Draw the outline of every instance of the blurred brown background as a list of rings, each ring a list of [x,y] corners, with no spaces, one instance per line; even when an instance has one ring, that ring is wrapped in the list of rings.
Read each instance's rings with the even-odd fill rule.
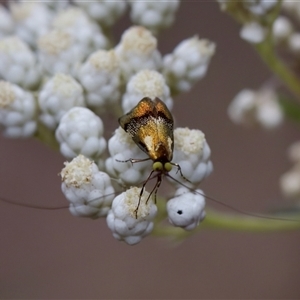
[[[239,233],[223,231],[204,231],[175,246],[166,241],[150,237],[133,247],[117,241],[112,236],[104,220],[91,221],[72,217],[67,210],[57,211],[42,211],[22,208],[0,203],[0,298],[9,298],[198,298],[300,298],[300,258],[299,254],[300,232],[264,234]],[[239,28],[231,18],[221,12],[215,1],[183,1],[174,26],[159,37],[159,47],[163,53],[169,52],[183,39],[197,34],[217,42],[217,54],[213,59],[207,77],[190,92],[176,99],[174,112],[178,125],[202,129],[211,147],[215,171],[202,186],[205,192],[234,206],[249,211],[261,212],[273,205],[279,205],[283,202],[278,186],[278,177],[290,167],[285,152],[288,145],[299,137],[295,124],[287,123],[278,130],[268,133],[261,130],[248,130],[233,125],[227,118],[226,109],[233,96],[243,87],[258,88],[269,75],[268,71],[250,46],[238,38]],[[57,174],[61,169],[64,160],[61,156],[34,140],[10,140],[1,138],[0,157],[0,196],[27,203],[60,205],[67,203],[60,190],[60,180]],[[116,28],[117,37],[129,24],[125,17]]]

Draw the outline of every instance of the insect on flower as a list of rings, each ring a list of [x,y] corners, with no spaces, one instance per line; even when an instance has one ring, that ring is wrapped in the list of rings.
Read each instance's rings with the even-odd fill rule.
[[[143,192],[148,181],[153,178],[157,178],[156,183],[149,195],[147,202],[154,192],[155,199],[157,191],[161,184],[163,175],[171,177],[168,173],[171,171],[173,166],[176,166],[182,177],[187,180],[182,174],[180,166],[177,164],[172,162],[174,145],[174,137],[173,133],[174,129],[174,123],[172,115],[163,101],[156,97],[153,101],[149,97],[144,97],[130,112],[119,118],[119,124],[131,137],[141,150],[146,153],[149,157],[144,159],[135,159],[131,158],[122,162],[128,162],[135,163],[148,160],[153,160],[152,170],[143,185],[141,190],[137,207],[135,211],[136,217]]]

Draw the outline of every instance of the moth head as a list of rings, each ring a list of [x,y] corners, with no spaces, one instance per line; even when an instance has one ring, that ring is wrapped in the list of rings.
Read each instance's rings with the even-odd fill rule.
[[[170,172],[172,169],[172,164],[170,162],[166,162],[164,163],[159,161],[155,161],[157,162],[154,162],[152,166],[154,171]]]

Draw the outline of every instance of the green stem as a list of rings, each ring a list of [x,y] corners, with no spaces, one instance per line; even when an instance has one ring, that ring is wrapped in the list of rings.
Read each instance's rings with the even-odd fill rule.
[[[276,232],[281,232],[295,230],[300,230],[300,218],[299,214],[295,216],[293,220],[278,220],[268,219],[252,216],[254,217],[249,216],[235,215],[217,211],[209,210],[205,219],[195,230],[191,231],[186,231],[182,229],[171,226],[163,226],[162,223],[156,224],[156,225],[152,233],[154,236],[161,237],[168,237],[177,240],[181,240],[187,237],[200,230],[206,229],[210,229],[227,230],[239,232],[265,233]],[[265,216],[268,218],[269,216]]]
[[[54,132],[52,131],[40,122],[38,122],[38,128],[34,138],[36,138],[51,148],[57,151],[59,150],[59,145],[55,138]]]
[[[202,228],[216,229],[220,229],[236,231],[261,232],[261,233],[268,232],[274,232],[296,230],[300,230],[300,219],[299,215],[294,216],[293,220],[275,220],[276,216],[274,216],[274,220],[272,219],[265,219],[271,216],[266,216],[266,218],[238,215],[228,214],[210,210],[207,214],[207,216],[202,225]]]
[[[269,37],[265,41],[255,46],[256,49],[264,61],[268,66],[282,81],[297,97],[299,100],[300,98],[300,82],[298,77],[283,63],[275,53],[274,48],[271,41]]]

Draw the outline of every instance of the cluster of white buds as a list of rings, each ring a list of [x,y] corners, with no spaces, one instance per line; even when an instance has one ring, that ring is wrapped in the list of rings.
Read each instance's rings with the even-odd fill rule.
[[[85,106],[85,101],[83,95],[83,89],[81,85],[72,77],[61,73],[57,73],[56,75],[49,79],[45,85],[41,89],[38,96],[39,105],[41,112],[40,119],[45,125],[51,129],[55,129],[59,123],[63,115],[67,112],[73,107],[78,106]]]
[[[125,82],[129,80],[131,76],[135,74],[139,71],[144,69],[157,70],[161,69],[162,63],[162,57],[160,53],[157,49],[157,39],[153,36],[151,32],[145,28],[140,26],[133,26],[125,31],[122,36],[120,43],[115,47],[115,52],[119,60],[121,71],[122,77]]]
[[[300,141],[298,141],[291,145],[288,150],[288,156],[291,162],[294,164],[292,168],[287,172],[282,175],[280,179],[280,184],[282,192],[285,196],[289,198],[293,198],[299,200],[300,198]]]
[[[14,29],[14,22],[12,17],[4,6],[0,5],[0,39],[13,33]]]
[[[30,1],[22,0],[18,2],[12,1],[9,2],[9,7],[15,26],[15,34],[18,36],[30,46],[35,49],[37,45],[38,38],[45,34],[50,29],[53,16],[53,12],[45,5],[36,1]]]
[[[205,39],[199,39],[197,36],[183,41],[174,49],[173,53],[164,56],[163,63],[163,73],[167,80],[167,82],[173,92],[173,93],[186,92],[190,90],[194,83],[204,77],[207,71],[211,58],[215,52],[215,44]]]
[[[249,42],[255,44],[260,43],[264,41],[267,35],[266,21],[269,13],[273,11],[279,3],[279,0],[243,0],[239,1],[221,0],[217,0],[220,5],[222,10],[226,10],[243,23],[240,33],[240,37]]]
[[[63,155],[68,158],[72,158],[81,153],[91,159],[99,160],[106,148],[106,141],[103,136],[104,130],[102,120],[89,109],[82,107],[73,107],[64,114],[56,130],[55,135],[57,140],[60,144],[60,150]]]
[[[257,22],[251,22],[244,24],[240,31],[240,37],[250,43],[256,44],[261,42],[265,39],[267,32],[266,28],[264,26]]]
[[[37,61],[37,59],[33,52],[26,43],[22,41],[19,37],[15,36],[9,36],[1,39],[0,42],[0,76],[4,79],[12,83],[17,84],[24,88],[31,89],[36,88],[39,84],[41,80],[41,68]]]
[[[160,98],[171,111],[174,94],[187,91],[206,74],[211,58],[215,51],[215,45],[210,41],[193,37],[180,42],[173,52],[163,56],[157,46],[157,38],[153,35],[172,24],[180,1],[155,2],[98,0],[94,1],[21,1],[8,1],[8,10],[0,6],[0,77],[6,81],[0,81],[0,124],[4,134],[10,138],[36,136],[47,143],[57,146],[54,139],[58,142],[61,153],[68,159],[73,159],[61,172],[63,192],[70,203],[70,210],[73,215],[92,218],[107,216],[107,223],[116,238],[130,244],[135,244],[152,231],[157,210],[155,203],[157,191],[153,186],[150,194],[139,188],[147,179],[158,179],[167,177],[168,169],[154,170],[153,162],[148,155],[139,148],[130,135],[121,128],[116,129],[112,137],[106,142],[103,122],[99,115],[104,118],[118,117],[129,112],[143,97]],[[192,192],[193,188],[212,172],[210,150],[203,133],[199,130],[179,129],[174,131],[174,150],[172,163],[181,165],[181,172],[190,181],[185,181],[180,171],[177,175],[175,166],[169,175],[187,186],[192,190],[178,190],[170,201],[168,209],[170,223],[188,230],[194,229],[205,216],[203,196]],[[112,26],[129,8],[130,17],[136,25],[125,30],[116,46],[110,45],[111,37],[106,36]],[[118,196],[110,179],[129,189]],[[176,190],[178,184],[173,180]],[[171,149],[170,138],[166,137],[169,143]]]
[[[72,215],[82,217],[96,218],[106,216],[110,208],[114,195],[114,190],[109,177],[106,173],[100,171],[95,163],[82,155],[79,155],[69,163],[66,163],[60,174],[62,179],[62,190],[65,196],[70,201],[70,206],[69,208]]]
[[[126,1],[124,0],[112,1],[110,0],[92,1],[73,0],[74,3],[81,8],[94,20],[98,22],[101,26],[106,27],[112,26],[124,13],[126,9]]]
[[[175,14],[180,4],[179,0],[175,0],[162,2],[158,1],[159,2],[151,1],[138,1],[130,0],[129,2],[131,7],[130,16],[133,23],[141,25],[147,28],[156,34],[163,29],[168,27],[174,22]]]
[[[204,195],[202,191],[198,189],[192,192],[184,187],[177,188],[177,190],[173,198],[170,199],[167,203],[167,208],[168,218],[170,223],[177,227],[181,227],[186,230],[192,230],[196,228],[199,224],[205,217],[205,199]]]
[[[103,113],[107,107],[113,107],[119,104],[120,98],[120,71],[117,58],[115,54],[114,50],[104,51],[106,50],[100,50],[91,54],[84,64],[80,68],[78,72],[78,78],[83,87],[84,87],[87,105],[93,108],[99,113]]]
[[[141,198],[140,197],[141,188],[133,187],[122,193],[113,200],[112,206],[107,216],[107,224],[116,239],[123,240],[128,244],[133,245],[139,243],[142,238],[150,234],[154,226],[153,221],[157,212],[157,208],[148,192],[144,191]]]
[[[241,124],[247,126],[252,126],[257,125],[267,129],[271,129],[276,127],[280,125],[283,121],[284,116],[278,101],[278,97],[274,91],[270,89],[262,89],[258,91],[248,90],[250,89],[244,89],[238,93],[232,101],[228,108],[228,113],[230,118],[233,122],[237,124]]]
[[[36,111],[37,109],[35,100],[33,94],[24,90],[20,87],[16,85],[6,81],[0,81],[0,123],[4,128],[4,133],[7,137],[16,138],[23,138],[31,136],[35,133],[37,125],[35,118]]]
[[[300,5],[299,1],[294,1],[284,0],[282,3],[282,10],[285,15],[279,15],[277,19],[273,22],[273,35],[275,42],[284,48],[287,52],[292,54],[299,60],[300,54],[300,33],[297,29],[299,25],[300,17]]]
[[[156,71],[152,70],[145,69],[140,71],[135,75],[131,77],[126,86],[126,90],[122,98],[122,108],[124,113],[126,113],[136,106],[140,100],[144,97],[148,97],[154,100],[157,97],[161,99],[167,106],[170,111],[173,106],[173,99],[171,98],[169,86],[166,83],[165,79],[162,74]]]
[[[180,167],[183,176],[188,180],[184,180],[179,170],[175,167],[171,170],[170,175],[178,181],[183,183],[188,186],[193,187],[197,186],[200,183],[208,176],[210,175],[213,170],[213,166],[210,157],[211,151],[209,146],[202,131],[193,129],[185,128],[176,128],[174,131],[174,144],[173,161],[177,163]],[[177,185],[179,184],[170,178],[170,182]]]

